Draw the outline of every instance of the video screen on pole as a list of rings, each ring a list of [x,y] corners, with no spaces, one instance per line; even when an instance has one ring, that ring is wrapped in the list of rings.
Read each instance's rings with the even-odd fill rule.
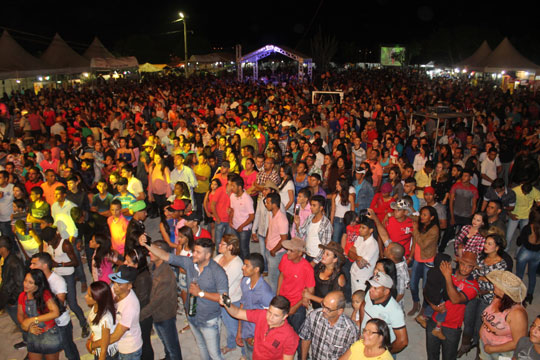
[[[402,66],[405,61],[405,47],[399,46],[381,46],[381,59],[380,61],[382,66]]]

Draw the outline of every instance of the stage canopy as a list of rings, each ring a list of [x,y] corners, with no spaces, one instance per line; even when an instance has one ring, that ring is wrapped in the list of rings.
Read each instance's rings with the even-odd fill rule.
[[[243,81],[243,70],[242,66],[247,63],[253,63],[253,75],[254,79],[258,79],[258,61],[274,53],[278,53],[288,57],[298,62],[298,79],[301,80],[304,76],[304,64],[307,64],[307,74],[310,79],[312,75],[312,67],[313,63],[311,58],[295,50],[283,46],[267,45],[259,49],[245,55],[237,58],[237,76],[239,81]]]

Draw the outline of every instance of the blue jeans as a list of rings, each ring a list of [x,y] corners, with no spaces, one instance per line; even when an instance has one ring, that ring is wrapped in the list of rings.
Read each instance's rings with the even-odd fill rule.
[[[70,320],[66,326],[58,326],[65,355],[68,360],[76,360],[81,359],[77,347],[73,341],[73,326]]]
[[[540,253],[538,252],[531,251],[522,246],[518,252],[516,258],[516,275],[522,279],[525,272],[525,268],[528,264],[528,281],[527,294],[534,294],[534,291],[536,283],[536,278],[538,266],[540,265]]]
[[[523,219],[513,220],[510,217],[508,220],[506,232],[506,238],[507,244],[505,250],[506,251],[508,252],[510,248],[511,242],[515,232],[519,225],[520,230],[524,228],[528,223],[528,217],[527,219]]]
[[[84,271],[83,265],[80,253],[76,246],[76,243],[83,241],[81,239],[77,239],[77,240],[73,245],[74,252],[76,256],[79,263],[79,264],[75,269],[74,275],[75,275],[76,280],[80,281],[82,283],[86,283],[86,277]],[[88,261],[89,260],[91,262],[91,258],[86,260]]]
[[[6,305],[5,309],[9,316],[13,322],[21,332],[22,334],[23,341],[26,342],[27,340],[27,332],[23,331],[17,318],[18,305],[14,305]]]
[[[190,328],[196,340],[200,353],[200,359],[205,360],[224,360],[220,347],[219,316],[204,323],[200,324],[188,316],[188,321],[190,325]]]
[[[221,309],[221,318],[225,327],[227,331],[226,344],[227,348],[231,349],[235,349],[237,345],[236,344],[236,338],[238,327],[238,320],[234,318],[229,315],[223,306]],[[236,301],[238,302],[231,303],[235,306],[240,307],[240,301]]]
[[[271,255],[269,250],[265,248],[265,256],[267,260],[267,264],[268,276],[266,280],[271,287],[274,292],[278,291],[277,290],[277,286],[279,275],[279,265],[283,256],[286,254],[286,251],[280,251],[274,256]]]
[[[140,349],[136,351],[129,354],[126,354],[118,353],[118,360],[140,360],[141,358],[142,350],[142,346]]]
[[[294,314],[288,316],[288,321],[291,326],[292,326],[296,333],[299,333],[302,326],[306,318],[306,309],[304,306],[300,306]],[[301,340],[298,345],[297,351],[298,355],[298,359],[302,359],[301,348]],[[291,304],[292,308],[293,304]]]
[[[333,230],[332,241],[337,242],[335,243],[341,244],[341,238],[345,230],[345,226],[343,222],[343,218],[335,217],[334,216],[333,226]]]
[[[427,360],[440,360],[441,348],[442,346],[442,360],[455,360],[457,357],[458,346],[461,338],[461,329],[452,329],[454,328],[440,327],[447,340],[441,340],[433,335],[432,332],[436,324],[432,319],[428,319],[426,329],[426,342]]]
[[[75,279],[75,273],[70,275],[64,275],[62,276],[66,282],[67,288],[67,294],[66,296],[69,307],[75,314],[80,324],[81,328],[88,326],[87,321],[82,310],[77,302],[77,297]]]
[[[229,228],[229,233],[237,236],[239,240],[240,244],[240,256],[242,260],[246,259],[250,254],[250,244],[251,230],[243,230],[242,232],[238,232],[234,229],[230,227]]]
[[[464,319],[463,326],[463,334],[472,337],[472,344],[478,344],[479,340],[479,334],[480,328],[483,322],[482,317],[483,312],[490,304],[480,297],[477,297],[467,302],[466,306]]]
[[[433,263],[424,263],[413,260],[412,271],[410,282],[410,288],[413,300],[416,303],[420,301],[419,296],[419,285],[420,279],[422,279],[423,287],[425,286],[427,275],[429,268],[426,264],[433,265]],[[445,284],[441,284],[442,287]]]
[[[226,222],[217,222],[216,220],[215,225],[215,242],[216,250],[218,249],[219,245],[220,242],[224,234],[226,234],[229,230],[229,224]]]
[[[163,344],[165,349],[166,357],[169,360],[181,360],[182,358],[181,350],[178,337],[178,332],[176,326],[176,318],[172,318],[159,322],[154,322],[154,327],[159,337]]]

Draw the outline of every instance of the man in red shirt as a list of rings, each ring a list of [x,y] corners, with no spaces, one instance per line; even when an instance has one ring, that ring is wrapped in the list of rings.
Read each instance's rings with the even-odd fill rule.
[[[279,267],[280,274],[278,279],[277,294],[283,296],[289,300],[291,304],[291,308],[289,312],[289,323],[298,334],[306,316],[306,309],[303,305],[302,301],[304,289],[313,294],[315,285],[314,272],[313,268],[307,260],[303,256],[305,249],[305,244],[303,240],[299,238],[292,238],[294,239],[282,241],[282,247],[287,249],[287,254],[281,260]],[[299,359],[301,355],[299,346]]]
[[[389,217],[385,224],[385,227],[390,237],[391,241],[401,244],[405,250],[405,257],[408,258],[411,250],[411,243],[413,228],[413,221],[409,216],[413,211],[406,200],[400,200],[395,203],[392,203],[391,207],[394,211],[392,216]]]
[[[268,310],[244,310],[232,305],[226,306],[223,301],[223,297],[220,297],[220,303],[232,317],[241,320],[255,323],[253,360],[292,360],[299,343],[299,337],[292,327],[286,320],[290,311],[290,302],[283,296],[276,296],[271,301]]]
[[[444,321],[441,325],[441,329],[446,339],[442,340],[431,333],[436,326],[435,318],[436,313],[433,314],[433,318],[428,318],[426,329],[426,345],[428,359],[439,359],[442,346],[443,359],[456,359],[461,335],[461,330],[465,314],[466,303],[472,300],[478,295],[479,289],[479,283],[470,275],[477,264],[477,254],[466,251],[457,259],[458,263],[458,268],[453,272],[450,262],[441,262],[440,269],[445,281],[445,287],[449,299],[442,305],[429,303],[435,312],[446,312],[446,316]]]
[[[28,172],[28,179],[25,184],[25,187],[27,191],[27,193],[30,193],[32,188],[37,186],[37,187],[41,186],[42,183],[43,185],[43,180],[41,180],[40,175],[40,171],[37,167],[33,166]]]
[[[213,239],[212,238],[210,232],[199,225],[201,219],[200,218],[196,212],[192,212],[188,215],[183,217],[186,222],[185,225],[191,228],[194,238],[195,241],[201,238]]]

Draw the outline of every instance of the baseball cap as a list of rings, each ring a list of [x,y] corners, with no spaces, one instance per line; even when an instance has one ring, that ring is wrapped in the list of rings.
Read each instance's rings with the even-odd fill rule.
[[[109,274],[109,278],[114,282],[122,284],[134,282],[137,276],[137,269],[126,265],[121,265],[118,270],[118,272],[111,274]]]
[[[390,289],[393,285],[393,281],[390,276],[382,272],[379,272],[373,276],[373,278],[368,282],[374,287],[380,287],[382,286]]]
[[[172,212],[176,211],[180,211],[185,209],[185,204],[183,200],[179,199],[175,199],[173,203],[169,206],[168,205],[167,210]]]
[[[424,190],[424,194],[428,193],[435,194],[435,189],[433,187],[429,186],[427,187],[425,187]]]
[[[133,202],[129,207],[132,212],[134,213],[138,211],[141,211],[146,209],[146,204],[143,200],[140,200]]]
[[[186,221],[200,221],[200,217],[198,216],[196,212],[191,212],[191,213],[183,217]]]

